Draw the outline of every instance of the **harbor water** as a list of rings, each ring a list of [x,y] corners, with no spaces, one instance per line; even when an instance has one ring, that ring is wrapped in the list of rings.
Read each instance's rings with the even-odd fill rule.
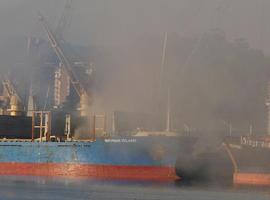
[[[78,179],[55,178],[37,177],[6,176],[0,176],[0,200],[5,200],[48,199],[59,200],[65,199],[69,200],[92,199],[102,200],[113,199],[121,200],[121,199],[144,200],[155,200],[164,199],[169,200],[174,199],[193,200],[211,200],[215,199],[224,200],[252,200],[266,200],[270,199],[270,193],[269,188],[263,188],[251,187],[245,188],[233,186],[223,186],[203,183],[199,184],[192,183],[188,184],[179,182],[180,183],[144,182],[122,181],[110,181],[100,180]]]

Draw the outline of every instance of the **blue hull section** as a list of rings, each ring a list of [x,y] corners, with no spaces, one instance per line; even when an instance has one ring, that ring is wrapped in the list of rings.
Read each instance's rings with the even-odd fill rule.
[[[191,149],[194,139],[187,137],[135,137],[125,139],[121,138],[99,139],[93,142],[49,142],[45,143],[31,142],[0,142],[0,162],[32,163],[69,163],[92,164],[112,165],[143,166],[175,166],[176,157],[180,154],[184,153],[185,154],[191,152]]]

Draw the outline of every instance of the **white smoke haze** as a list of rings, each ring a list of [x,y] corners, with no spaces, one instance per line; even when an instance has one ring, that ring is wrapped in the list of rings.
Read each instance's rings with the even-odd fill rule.
[[[96,80],[94,88],[94,103],[91,112],[100,113],[110,113],[115,110],[164,114],[166,109],[166,85],[159,94],[158,81],[160,71],[162,47],[164,32],[168,32],[168,40],[164,79],[164,85],[170,84],[172,95],[172,103],[173,125],[175,129],[182,130],[186,128],[203,132],[228,132],[228,124],[232,124],[234,132],[247,132],[251,124],[258,133],[265,133],[266,121],[266,110],[264,103],[266,96],[266,84],[269,72],[268,68],[269,64],[270,41],[267,37],[270,31],[267,21],[269,13],[265,11],[270,7],[270,1],[262,0],[258,3],[252,0],[222,1],[210,0],[201,1],[197,0],[113,0],[77,0],[73,2],[71,23],[64,35],[65,39],[74,46],[86,46],[90,48],[88,59],[96,65]],[[45,37],[43,30],[37,19],[36,11],[41,11],[47,18],[50,24],[55,27],[64,7],[65,0],[54,1],[30,0],[21,1],[17,0],[10,1],[2,0],[0,4],[0,47],[1,73],[9,71],[24,72],[24,77],[28,76],[30,68],[26,61],[26,38],[30,36]]]

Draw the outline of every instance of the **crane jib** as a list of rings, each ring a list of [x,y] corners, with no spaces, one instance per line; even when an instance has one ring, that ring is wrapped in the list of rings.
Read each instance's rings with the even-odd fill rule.
[[[65,56],[64,53],[58,43],[55,36],[54,35],[50,29],[44,17],[40,14],[39,13],[39,18],[47,35],[49,41],[52,48],[57,56],[63,67],[66,71],[75,90],[80,97],[84,94],[90,95],[89,94],[87,91],[87,90],[73,71],[72,68],[72,66],[68,60]]]

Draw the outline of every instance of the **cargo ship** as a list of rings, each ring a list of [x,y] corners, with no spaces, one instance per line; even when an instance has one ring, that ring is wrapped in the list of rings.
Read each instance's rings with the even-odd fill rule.
[[[3,109],[3,113],[0,117],[0,175],[19,175],[52,176],[83,177],[91,178],[112,179],[126,179],[160,181],[170,181],[180,179],[176,174],[175,165],[177,157],[181,154],[185,155],[192,152],[196,139],[190,136],[180,134],[168,131],[145,131],[140,130],[135,133],[125,134],[121,135],[120,133],[108,134],[105,129],[106,124],[105,120],[107,116],[95,115],[91,117],[83,115],[83,110],[79,110],[70,112],[59,109],[47,111],[37,111],[33,109],[33,105],[28,106],[27,113],[22,110],[22,106],[18,96],[14,89],[7,97],[1,99],[10,99],[4,104],[9,104],[8,109]],[[127,114],[121,113],[116,117],[118,123],[123,124],[123,119],[131,118],[130,123],[134,126],[127,129],[132,129],[145,125],[139,123]],[[75,132],[87,136],[83,138],[77,138]],[[122,132],[127,132],[127,130],[120,127],[116,130]],[[29,102],[33,103],[31,95],[29,95]],[[103,127],[96,125],[101,123]],[[137,115],[141,120],[141,115]],[[11,88],[10,84],[7,88]]]
[[[130,134],[107,134],[105,127],[105,116],[93,116],[90,120],[89,117],[73,115],[58,111],[32,111],[32,116],[20,116],[0,115],[0,175],[24,175],[47,176],[57,176],[80,177],[110,179],[122,179],[172,181],[180,178],[176,174],[175,165],[177,157],[181,154],[185,155],[192,152],[196,140],[194,137],[166,131],[140,131]],[[98,118],[100,118],[104,127],[98,126]],[[75,132],[82,133],[83,137],[77,137]],[[121,123],[120,116],[117,123]],[[134,122],[135,126],[139,125]]]
[[[192,137],[170,132],[142,131],[130,134],[107,134],[105,127],[105,116],[94,116],[90,119],[85,116],[79,116],[60,111],[31,111],[32,116],[0,115],[0,175],[23,175],[46,176],[57,176],[80,177],[108,179],[126,179],[160,181],[171,181],[179,179],[175,170],[175,164],[177,156],[181,154],[185,155],[192,152],[196,139]],[[76,137],[75,132],[83,133],[84,138]],[[101,118],[103,127],[98,126],[98,118]],[[121,123],[120,116],[117,121]],[[138,125],[136,122],[134,126]]]
[[[270,186],[270,155],[269,157],[270,149],[270,81],[267,88],[267,93],[266,106],[268,110],[267,134],[254,134],[253,135],[251,131],[249,134],[232,137],[228,137],[224,139],[224,146],[229,156],[230,156],[234,171],[233,179],[235,184],[256,185],[265,185]]]
[[[227,152],[231,159],[232,164],[234,169],[233,180],[235,184],[248,185],[255,185],[270,186],[270,159],[269,155],[270,151],[270,137],[266,135],[267,136],[247,136],[229,137],[224,140],[224,146]]]
[[[180,140],[173,137],[138,137],[98,139],[94,141],[52,142],[0,141],[0,175],[26,175],[49,176],[57,176],[80,177],[110,179],[123,179],[146,180],[151,180],[170,181],[179,179],[175,172],[175,164],[176,156],[180,152],[185,153],[189,152],[187,147],[193,141],[188,138],[181,138]]]
[[[99,116],[90,112],[93,99],[92,82],[94,69],[84,61],[74,62],[65,52],[60,35],[56,35],[43,16],[39,13],[39,20],[46,34],[55,60],[48,63],[54,63],[54,72],[47,77],[54,77],[54,80],[46,80],[44,84],[48,85],[47,95],[41,94],[42,105],[37,106],[31,87],[29,92],[28,105],[24,102],[15,85],[7,77],[3,82],[3,95],[0,99],[1,114],[0,119],[0,175],[24,175],[81,177],[111,179],[162,180],[175,180],[179,178],[176,174],[175,169],[176,158],[180,154],[187,154],[191,152],[196,138],[179,134],[170,134],[170,130],[164,132],[146,131],[135,134],[127,134],[122,132],[118,134],[108,134],[105,130],[106,120],[101,121],[103,128],[97,127]],[[38,52],[36,39],[33,45],[30,37],[27,53]],[[53,96],[52,105],[49,105],[49,96]],[[43,89],[39,88],[37,93],[44,93]],[[46,75],[42,74],[36,79],[40,79]],[[87,137],[80,137],[82,135]]]

